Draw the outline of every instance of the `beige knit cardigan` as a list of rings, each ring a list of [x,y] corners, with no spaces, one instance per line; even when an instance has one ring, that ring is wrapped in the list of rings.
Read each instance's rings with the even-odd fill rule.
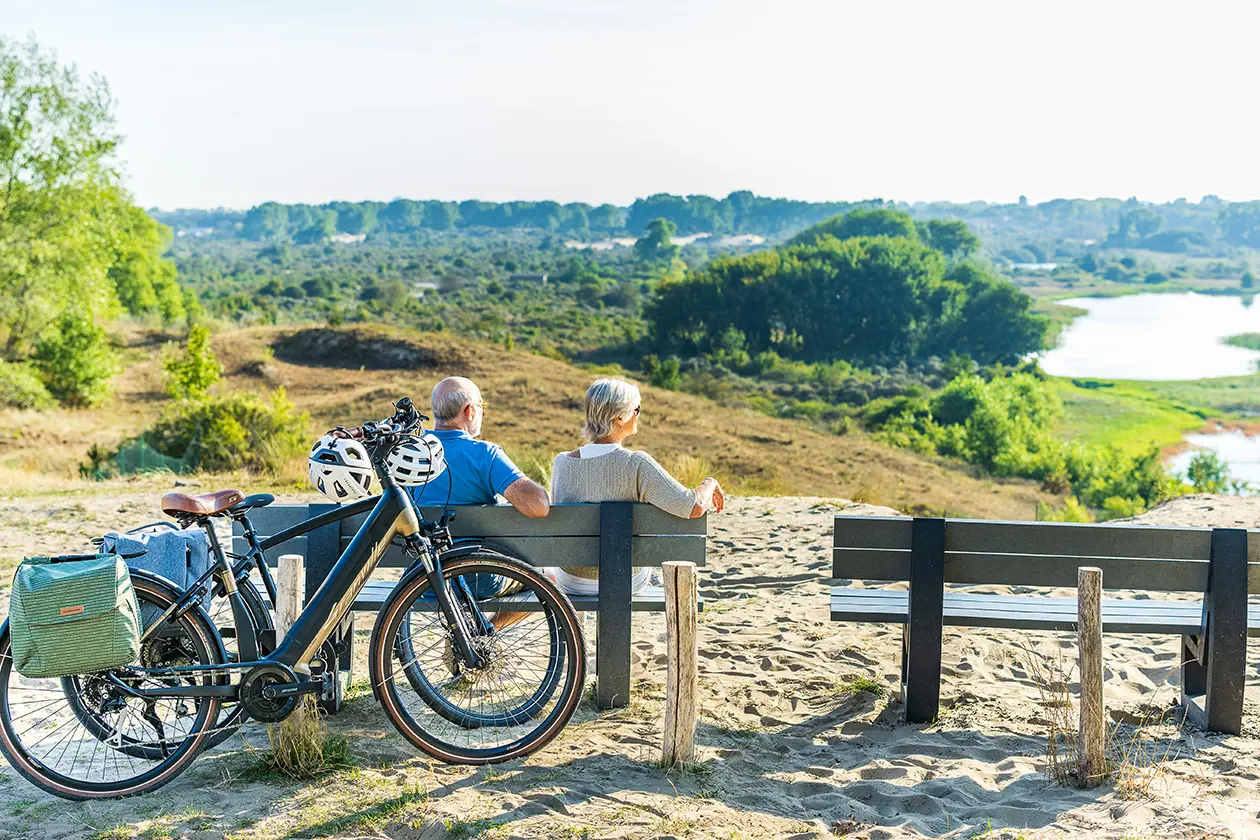
[[[595,503],[605,501],[631,501],[651,504],[681,518],[689,518],[696,502],[696,492],[683,486],[646,452],[619,448],[598,456],[587,458],[574,457],[569,453],[560,453],[553,462],[551,480],[552,502],[557,503]],[[571,576],[598,579],[598,566],[565,568]]]

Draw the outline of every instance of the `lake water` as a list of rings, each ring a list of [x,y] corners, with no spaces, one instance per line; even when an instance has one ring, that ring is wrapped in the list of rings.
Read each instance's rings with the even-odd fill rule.
[[[1178,454],[1168,466],[1172,471],[1184,475],[1194,454],[1201,448],[1214,450],[1228,465],[1231,478],[1242,480],[1256,488],[1260,488],[1260,436],[1248,436],[1238,429],[1224,432],[1206,434],[1200,433],[1186,435],[1185,440],[1194,448]]]
[[[1220,344],[1222,338],[1244,332],[1260,332],[1260,307],[1247,307],[1241,297],[1186,293],[1182,294],[1143,294],[1112,298],[1074,298],[1061,303],[1087,310],[1088,314],[1077,318],[1061,335],[1058,346],[1042,355],[1041,368],[1050,374],[1065,377],[1144,380],[1189,380],[1256,373],[1260,352]]]
[[[1182,294],[1144,294],[1114,298],[1077,298],[1061,302],[1089,311],[1064,330],[1057,347],[1043,355],[1040,366],[1049,374],[1066,377],[1147,380],[1189,380],[1256,373],[1260,352],[1220,344],[1222,338],[1244,332],[1260,332],[1260,307],[1248,307],[1241,297],[1186,293]],[[1202,448],[1214,450],[1229,465],[1230,475],[1260,488],[1260,436],[1249,437],[1240,431],[1188,434],[1185,439],[1193,448],[1176,456],[1168,467],[1184,476],[1194,452]]]

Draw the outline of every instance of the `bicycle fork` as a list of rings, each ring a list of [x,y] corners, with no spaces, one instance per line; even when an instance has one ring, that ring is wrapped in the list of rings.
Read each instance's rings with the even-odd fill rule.
[[[479,633],[474,633],[468,625],[465,612],[456,605],[456,594],[444,579],[440,558],[429,542],[415,533],[404,538],[405,550],[414,559],[423,563],[431,589],[434,593],[440,610],[452,635],[452,644],[456,655],[473,668],[482,667],[482,659],[473,648],[471,641],[474,635],[484,635],[494,628],[476,607],[476,602],[462,577],[458,581],[466,602],[473,607],[473,612],[479,619]]]

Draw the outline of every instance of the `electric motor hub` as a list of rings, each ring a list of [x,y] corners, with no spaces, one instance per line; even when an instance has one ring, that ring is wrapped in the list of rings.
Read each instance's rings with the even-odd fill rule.
[[[240,701],[249,716],[258,721],[268,723],[278,722],[289,716],[298,705],[299,696],[272,698],[264,697],[264,690],[270,687],[294,684],[299,681],[292,669],[280,663],[273,662],[256,665],[247,672],[240,686]]]

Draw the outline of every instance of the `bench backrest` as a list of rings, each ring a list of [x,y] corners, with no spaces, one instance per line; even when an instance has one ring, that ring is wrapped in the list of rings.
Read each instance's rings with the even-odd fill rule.
[[[556,504],[545,519],[529,519],[509,505],[485,506],[451,506],[456,515],[450,526],[454,537],[482,538],[506,552],[537,565],[565,567],[599,565],[602,511],[600,504]],[[633,504],[631,522],[631,566],[657,566],[666,561],[688,561],[704,565],[706,546],[707,518],[681,519],[647,504]],[[364,513],[338,520],[330,525],[292,539],[265,552],[272,566],[281,554],[293,553],[305,555],[308,567],[330,568],[368,515]],[[339,506],[331,504],[274,505],[254,511],[249,517],[262,540]],[[391,545],[382,562],[382,567],[403,567],[410,565],[400,548]],[[246,547],[240,526],[233,525],[234,551],[241,552]],[[425,507],[420,510],[425,519],[438,519],[442,509]]]
[[[1219,556],[1223,546],[1243,547],[1240,541],[1222,542],[1222,533],[1243,536],[1233,529],[1115,524],[919,519],[904,517],[860,517],[836,515],[834,528],[833,577],[839,579],[891,581],[911,581],[911,550],[917,528],[921,540],[939,539],[938,529],[943,528],[944,582],[960,584],[1010,584],[1051,587],[1076,587],[1079,566],[1096,566],[1102,569],[1104,586],[1109,589],[1207,592],[1214,547]],[[1247,592],[1260,594],[1260,530],[1245,532]]]

